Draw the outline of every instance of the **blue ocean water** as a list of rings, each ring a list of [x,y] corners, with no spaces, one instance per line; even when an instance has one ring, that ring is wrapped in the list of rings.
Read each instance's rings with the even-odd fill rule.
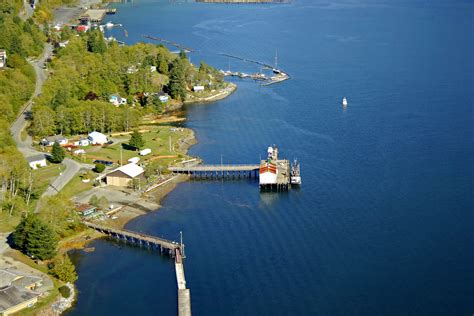
[[[474,311],[474,217],[473,185],[474,25],[474,4],[470,1],[322,1],[300,0],[284,5],[228,5],[142,0],[130,4],[117,5],[119,12],[111,21],[124,24],[128,37],[119,29],[112,31],[113,36],[130,43],[143,40],[142,35],[154,35],[173,40],[197,50],[189,56],[194,64],[203,60],[219,68],[251,72],[259,71],[259,66],[226,58],[216,53],[227,53],[272,63],[277,50],[279,66],[293,77],[290,81],[266,87],[247,81],[236,80],[239,90],[227,99],[213,104],[188,106],[186,126],[195,129],[199,143],[191,148],[190,153],[202,157],[207,163],[219,163],[222,155],[224,163],[255,163],[269,144],[279,144],[281,155],[301,160],[303,187],[283,194],[260,193],[254,180],[232,181],[193,181],[182,184],[164,199],[164,208],[128,223],[126,228],[178,240],[180,230],[184,232],[187,254],[185,265],[187,284],[191,290],[193,314],[198,315],[471,315]],[[177,309],[176,284],[172,260],[146,251],[101,240],[93,242],[96,252],[78,254],[77,259],[79,297],[77,306],[67,315],[175,315]],[[340,104],[344,95],[350,105],[344,110]]]

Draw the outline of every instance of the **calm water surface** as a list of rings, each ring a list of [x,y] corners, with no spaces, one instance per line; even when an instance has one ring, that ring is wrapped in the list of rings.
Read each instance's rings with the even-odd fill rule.
[[[130,37],[124,38],[122,29],[113,31],[115,36],[130,43],[142,40],[141,34],[161,36],[194,48],[197,52],[189,55],[193,63],[203,60],[219,68],[250,72],[259,71],[257,66],[227,59],[215,53],[229,53],[272,63],[277,49],[280,66],[292,76],[292,80],[266,88],[249,81],[236,81],[240,89],[229,98],[210,105],[194,105],[187,108],[187,127],[195,129],[199,143],[190,150],[191,155],[200,155],[207,163],[219,163],[221,154],[225,163],[256,163],[269,144],[278,143],[282,155],[289,158],[298,157],[302,165],[303,187],[283,194],[259,194],[257,182],[247,180],[231,182],[189,182],[182,184],[165,199],[163,209],[130,222],[126,228],[174,239],[183,231],[187,247],[186,278],[192,294],[192,307],[194,315],[471,315],[474,311],[473,202],[474,6],[471,1],[324,1],[299,0],[289,5],[218,5],[142,0],[132,4],[118,5],[119,13],[110,20],[124,24]],[[77,307],[68,315],[175,315],[177,308],[176,284],[172,260],[143,250],[99,240],[93,243],[96,252],[77,254],[79,298]],[[340,107],[343,95],[349,100],[347,110]]]

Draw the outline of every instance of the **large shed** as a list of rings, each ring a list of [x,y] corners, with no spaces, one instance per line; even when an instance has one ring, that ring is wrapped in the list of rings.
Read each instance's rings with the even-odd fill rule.
[[[125,187],[129,185],[133,179],[138,178],[144,178],[144,169],[141,167],[133,163],[129,163],[129,164],[122,166],[107,174],[106,178],[106,182],[108,185],[119,186]]]

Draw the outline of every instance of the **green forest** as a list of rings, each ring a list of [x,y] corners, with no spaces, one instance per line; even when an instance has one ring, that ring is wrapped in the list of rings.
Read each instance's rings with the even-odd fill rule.
[[[69,30],[58,35],[59,40],[68,41],[66,48],[57,48],[57,53],[50,66],[51,77],[45,84],[41,97],[37,99],[33,112],[31,131],[33,135],[41,137],[57,133],[68,135],[75,134],[82,134],[95,130],[106,133],[114,131],[128,131],[137,127],[143,115],[147,113],[162,113],[169,104],[184,101],[193,84],[201,84],[218,88],[224,84],[222,75],[213,68],[203,63],[197,68],[191,65],[185,54],[173,55],[166,47],[150,44],[140,43],[130,46],[119,46],[116,42],[106,43],[101,32],[97,30],[93,30],[75,37]],[[108,101],[112,95],[117,95],[127,100],[127,104],[116,107]],[[159,93],[168,93],[173,99],[165,104],[158,100]]]

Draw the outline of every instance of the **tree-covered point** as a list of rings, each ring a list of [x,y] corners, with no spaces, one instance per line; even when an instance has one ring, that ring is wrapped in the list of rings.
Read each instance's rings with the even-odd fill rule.
[[[151,112],[163,112],[167,104],[173,104],[173,100],[167,103],[157,102],[157,95],[162,92],[167,93],[175,100],[183,101],[193,85],[210,83],[218,88],[224,84],[223,77],[214,69],[208,66],[197,69],[183,56],[182,58],[171,53],[166,47],[142,43],[129,46],[120,46],[114,42],[106,44],[100,30],[93,30],[77,37],[66,31],[56,36],[62,39],[70,39],[67,47],[57,49],[57,54],[50,66],[50,77],[44,85],[42,95],[36,101],[36,105],[33,109],[33,119],[31,131],[37,136],[44,136],[56,133],[71,134],[85,133],[95,130],[105,133],[116,131],[127,131],[137,128],[143,114]],[[114,95],[127,99],[127,105],[115,106],[108,101]]]

